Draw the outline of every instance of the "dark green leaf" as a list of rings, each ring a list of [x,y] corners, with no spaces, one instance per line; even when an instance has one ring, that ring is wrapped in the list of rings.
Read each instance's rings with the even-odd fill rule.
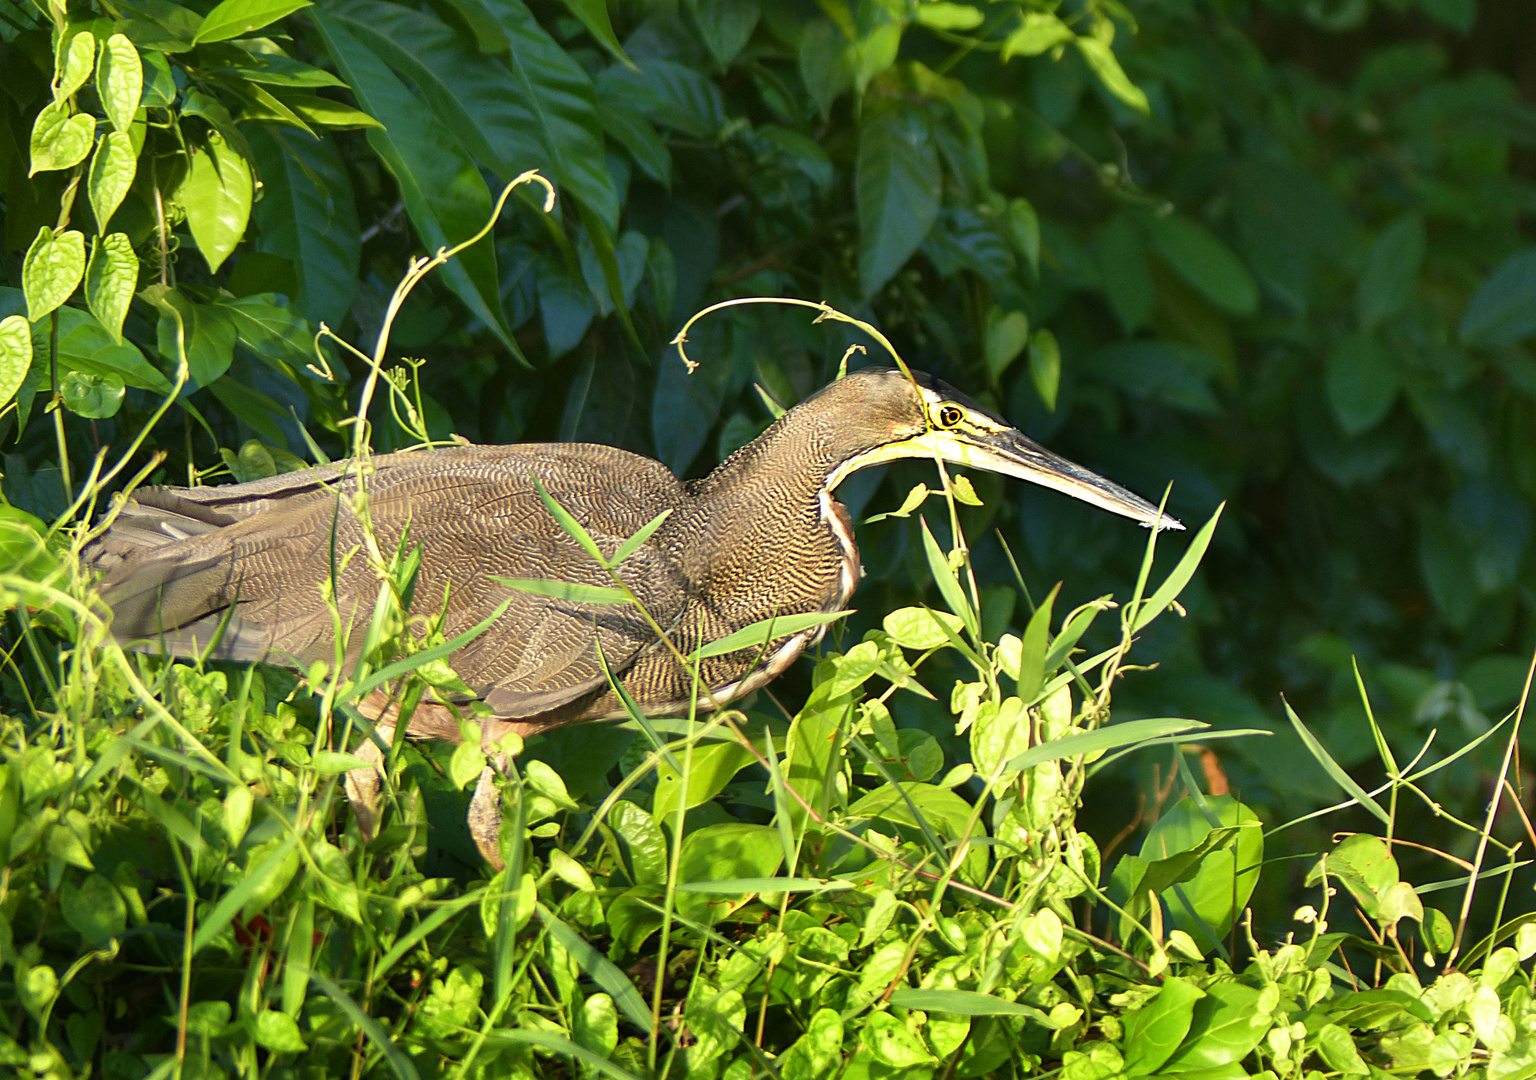
[[[1536,333],[1536,249],[1527,249],[1510,257],[1488,276],[1468,303],[1461,319],[1458,332],[1461,342],[1472,346],[1493,347],[1514,343]]]
[[[1152,217],[1147,220],[1147,228],[1154,248],[1188,283],[1220,309],[1236,316],[1252,315],[1257,309],[1259,296],[1257,286],[1248,270],[1224,242],[1204,226],[1188,218],[1176,214],[1163,217]]]
[[[697,0],[692,6],[695,21],[701,36],[720,69],[725,70],[747,42],[760,17],[759,0]]]
[[[123,381],[116,374],[98,375],[77,371],[69,371],[62,376],[60,382],[60,393],[65,407],[77,415],[93,419],[104,419],[114,416],[121,406],[125,391]]]
[[[1357,296],[1357,311],[1361,326],[1369,329],[1402,311],[1413,297],[1416,280],[1424,259],[1426,244],[1424,220],[1420,214],[1410,213],[1399,218],[1384,230],[1373,245],[1368,263],[1360,281]]]
[[[914,111],[884,112],[865,121],[859,132],[858,161],[855,181],[860,233],[859,277],[864,296],[872,296],[884,286],[918,249],[938,215],[941,174],[937,152],[924,116]]]
[[[1392,354],[1367,332],[1361,331],[1341,339],[1329,355],[1326,376],[1327,397],[1334,413],[1344,431],[1351,435],[1358,435],[1371,429],[1387,415],[1396,399],[1401,383],[1399,368]]]
[[[1240,1061],[1253,1050],[1273,1023],[1271,1016],[1258,1010],[1259,991],[1238,982],[1214,982],[1205,988],[1207,996],[1195,1004],[1193,1018],[1186,1041],[1163,1065],[1162,1072],[1169,1073],[1218,1068]]]

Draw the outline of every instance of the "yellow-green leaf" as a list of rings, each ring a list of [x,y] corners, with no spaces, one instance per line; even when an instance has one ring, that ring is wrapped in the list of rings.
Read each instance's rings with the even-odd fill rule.
[[[131,136],[123,131],[107,132],[99,143],[91,164],[88,181],[88,196],[96,218],[98,231],[104,232],[131,187],[136,174],[136,156],[133,149]]]
[[[53,94],[55,102],[63,102],[79,90],[90,77],[95,57],[95,39],[89,32],[81,32],[75,34],[61,51],[56,68],[56,80]]]
[[[24,259],[22,271],[23,289],[28,309],[28,317],[33,323],[56,309],[66,301],[81,281],[85,266],[84,236],[76,229],[56,234],[45,225],[39,232]]]
[[[211,271],[217,271],[242,238],[249,218],[253,194],[253,181],[249,165],[242,156],[229,146],[218,132],[211,132],[207,144],[192,151],[190,168],[175,197],[186,213],[189,228]]]
[[[222,0],[203,20],[196,33],[195,43],[200,44],[231,39],[249,34],[310,5],[310,0]]]
[[[86,113],[72,115],[67,102],[50,104],[40,112],[34,122],[30,139],[30,166],[28,175],[71,168],[83,161],[90,152],[94,135],[94,119]]]
[[[137,284],[139,264],[128,236],[123,233],[113,233],[103,237],[93,238],[92,251],[85,278],[85,293],[88,308],[120,344],[123,340],[121,328]]]
[[[1109,92],[1128,106],[1142,113],[1150,112],[1146,94],[1129,79],[1109,45],[1099,39],[1090,37],[1076,37],[1075,43],[1089,65]]]
[[[30,368],[32,357],[32,349],[29,323],[22,315],[11,315],[0,321],[0,408],[6,407],[15,395]]]
[[[143,74],[142,63],[137,49],[125,35],[119,33],[111,35],[102,49],[97,69],[97,89],[103,108],[116,131],[126,134],[139,107],[143,89]]]
[[[1014,56],[1035,56],[1073,40],[1075,36],[1070,28],[1055,14],[1032,12],[1024,16],[1023,23],[1004,40],[1001,56],[1005,62]]]

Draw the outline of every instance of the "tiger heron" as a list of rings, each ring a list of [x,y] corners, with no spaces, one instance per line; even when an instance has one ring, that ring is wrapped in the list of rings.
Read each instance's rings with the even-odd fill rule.
[[[506,605],[490,627],[450,656],[452,667],[495,719],[480,716],[484,741],[626,715],[603,665],[646,714],[686,714],[694,685],[706,710],[746,695],[776,677],[822,636],[824,625],[700,661],[699,682],[678,657],[764,618],[844,609],[862,574],[852,523],[833,491],[851,472],[901,458],[932,458],[1032,481],[1148,525],[1183,528],[1149,502],[1036,444],[988,410],[926,374],[867,368],[847,375],[797,405],[700,481],[682,481],[658,461],[604,445],[555,443],[457,447],[375,456],[366,480],[368,508],[379,550],[394,551],[404,535],[420,552],[413,616],[444,617],[444,638],[461,635]],[[355,661],[381,583],[375,562],[357,556],[366,536],[352,501],[358,475],[341,463],[228,486],[147,489],[136,494],[92,552],[116,638],[148,649],[302,667],[335,657],[336,626],[322,587],[332,579],[343,626],[356,625],[344,652]],[[497,579],[538,579],[612,588],[613,579],[553,517],[536,484],[586,528],[606,558],[661,513],[671,514],[616,570],[655,625],[631,605],[593,604],[510,588]],[[458,739],[460,700],[421,702],[409,718],[409,736]],[[497,863],[495,788],[488,769],[472,802],[471,829],[490,862]],[[384,692],[376,691],[363,707],[387,739],[398,716]],[[373,827],[369,802],[376,782],[354,772],[350,789],[366,835]]]

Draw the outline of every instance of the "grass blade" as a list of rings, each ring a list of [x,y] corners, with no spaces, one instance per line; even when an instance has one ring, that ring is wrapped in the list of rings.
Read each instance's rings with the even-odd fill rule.
[[[797,848],[794,838],[793,812],[774,746],[772,732],[765,722],[764,729],[765,739],[764,750],[770,776],[770,789],[775,805],[775,821],[785,859],[785,869],[788,874],[793,875],[797,864]]]
[[[1391,818],[1375,799],[1355,782],[1348,774],[1331,756],[1300,719],[1282,695],[1282,702],[1288,717],[1308,750],[1333,780],[1360,804],[1390,828]]]
[[[258,865],[242,876],[239,882],[222,897],[214,908],[199,925],[191,945],[191,950],[194,955],[220,934],[230,923],[246,902],[280,867],[297,845],[299,833],[290,831],[283,843]]]
[[[902,987],[893,992],[889,999],[892,1004],[902,1008],[967,1016],[1012,1016],[1029,1017],[1043,1022],[1047,1018],[1041,1010],[979,992],[953,989],[926,990]]]
[[[653,1018],[635,986],[623,972],[576,931],[553,914],[547,907],[540,903],[535,909],[552,937],[566,949],[582,970],[610,995],[618,1008],[629,1021],[644,1030],[650,1027]]]
[[[1027,701],[1033,698],[1038,694],[1043,683],[1046,669],[1045,663],[1053,606],[1060,589],[1059,582],[1034,612],[1023,633],[1018,686],[1018,696]]]
[[[374,973],[375,980],[380,980],[408,953],[421,941],[454,916],[481,903],[485,889],[481,888],[444,904],[399,939],[381,958]]]
[[[1153,594],[1136,612],[1132,627],[1133,632],[1140,630],[1161,614],[1178,596],[1186,586],[1201,562],[1212,538],[1225,506],[1224,501],[1196,535],[1174,569]]]
[[[624,542],[615,553],[611,561],[611,565],[616,567],[620,565],[652,536],[674,511],[667,509],[649,522]]]
[[[596,605],[616,605],[629,603],[629,595],[622,589],[543,579],[528,579],[493,576],[493,580],[505,586],[521,591],[576,603]]]
[[[1127,722],[1069,736],[1036,746],[1008,762],[1008,769],[1020,771],[1043,763],[1115,748],[1209,726],[1198,721],[1178,718],[1152,718]]]
[[[380,1052],[398,1080],[420,1080],[419,1074],[410,1060],[396,1047],[388,1034],[342,988],[321,974],[312,970],[308,974],[312,983],[334,1001],[347,1018],[357,1025]]]
[[[1275,733],[1266,729],[1227,729],[1155,738],[1106,756],[1093,763],[1086,774],[1090,778],[1107,766],[1129,754],[1159,746],[1181,745],[1193,742],[1203,743],[1215,740],[1254,736],[1269,736]]]
[[[605,569],[608,565],[595,541],[587,530],[548,493],[540,479],[534,477],[535,491],[557,524]]]
[[[684,770],[647,716],[642,712],[627,690],[611,671],[599,639],[594,639],[600,663],[610,686],[619,697],[624,708],[633,721],[637,724],[655,749],[661,753],[665,761],[677,775],[682,775]]]
[[[928,526],[925,518],[919,518],[926,557],[937,587],[947,606],[964,621],[967,628],[975,638],[979,638],[979,624],[961,588],[958,580],[945,555],[939,547]]]
[[[757,621],[722,638],[704,645],[690,654],[690,661],[723,655],[749,648],[762,648],[771,641],[808,629],[828,624],[851,613],[851,609],[831,612],[815,612],[784,615]]]
[[[739,895],[753,893],[823,892],[844,890],[854,887],[854,882],[848,881],[793,877],[756,877],[679,883],[676,888],[680,892]]]
[[[396,661],[386,666],[356,686],[347,699],[352,701],[361,700],[374,689],[410,673],[430,661],[446,657],[469,643],[492,626],[505,612],[512,602],[508,599],[498,606],[494,612],[475,626],[454,638]]]
[[[486,1041],[488,1045],[520,1043],[538,1047],[566,1056],[587,1066],[592,1070],[617,1080],[640,1080],[637,1076],[610,1060],[584,1048],[552,1032],[523,1029],[497,1029]]]

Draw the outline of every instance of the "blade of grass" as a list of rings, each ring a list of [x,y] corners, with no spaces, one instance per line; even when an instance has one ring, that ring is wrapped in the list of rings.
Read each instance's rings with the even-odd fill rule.
[[[637,1076],[610,1060],[584,1048],[552,1032],[523,1029],[511,1029],[503,1028],[494,1030],[486,1040],[487,1045],[524,1044],[539,1047],[565,1056],[580,1062],[595,1071],[617,1080],[641,1080]]]
[[[745,649],[763,647],[773,640],[833,622],[851,613],[851,609],[829,612],[814,612],[784,615],[757,621],[722,638],[705,644],[689,655],[690,661],[724,655]]]
[[[1020,771],[1043,763],[1114,748],[1206,727],[1201,721],[1177,718],[1151,718],[1121,723],[1091,731],[1079,733],[1036,746],[1008,762],[1008,769]]]
[[[975,613],[972,609],[947,558],[939,547],[925,519],[919,518],[925,553],[931,573],[942,597],[951,611],[962,619],[973,638],[980,638],[979,624]]]
[[[1147,625],[1168,608],[1188,584],[1206,552],[1225,506],[1224,501],[1192,540],[1179,562],[1164,581],[1135,613],[1132,623],[1132,632],[1138,631]]]
[[[335,1002],[342,1013],[358,1027],[381,1054],[398,1080],[420,1080],[420,1076],[411,1060],[395,1046],[390,1036],[340,986],[318,972],[311,970],[308,974],[312,983]]]
[[[848,881],[793,877],[756,877],[680,883],[676,891],[693,893],[738,895],[753,893],[824,892],[846,890],[854,887],[854,882]]]
[[[541,902],[535,909],[553,938],[565,948],[583,971],[608,994],[625,1017],[642,1030],[648,1029],[651,1023],[651,1011],[628,976],[575,930],[557,917]]]
[[[1333,780],[1360,804],[1390,828],[1391,818],[1375,799],[1356,783],[1332,757],[1310,731],[1282,695],[1282,702],[1289,719],[1308,750]]]
[[[374,689],[410,673],[430,661],[446,657],[469,643],[492,626],[506,611],[512,600],[508,599],[498,606],[492,614],[478,624],[454,638],[405,657],[386,666],[355,687],[346,698],[350,701],[361,700]]]
[[[771,730],[765,722],[764,727],[765,744],[764,749],[770,777],[770,789],[775,808],[775,822],[784,856],[786,873],[793,875],[796,869],[798,850],[795,842],[792,807],[785,788],[785,782],[780,768]]]
[[[1038,694],[1043,683],[1046,669],[1045,664],[1053,606],[1061,587],[1059,582],[1034,612],[1027,625],[1022,638],[1018,687],[1018,696],[1028,701]]]
[[[615,567],[620,565],[652,536],[669,517],[672,513],[672,509],[667,509],[649,522],[625,541],[617,550],[611,560],[611,565]]]
[[[597,544],[588,531],[550,495],[539,478],[535,477],[534,482],[535,491],[551,515],[564,531],[574,540],[600,565],[606,569],[610,565],[603,556]]]
[[[236,885],[223,896],[199,926],[192,941],[191,950],[194,955],[207,945],[227,927],[246,902],[280,867],[297,845],[300,833],[290,831],[281,845],[242,877]]]
[[[610,605],[627,604],[630,598],[625,591],[616,588],[542,579],[528,579],[493,576],[492,580],[507,587],[532,594],[545,596],[570,602],[595,605]]]
[[[600,664],[611,688],[615,691],[628,715],[640,728],[655,749],[661,753],[664,759],[677,775],[683,775],[683,769],[648,717],[642,712],[627,690],[611,671],[600,641],[594,639],[597,649]]]

